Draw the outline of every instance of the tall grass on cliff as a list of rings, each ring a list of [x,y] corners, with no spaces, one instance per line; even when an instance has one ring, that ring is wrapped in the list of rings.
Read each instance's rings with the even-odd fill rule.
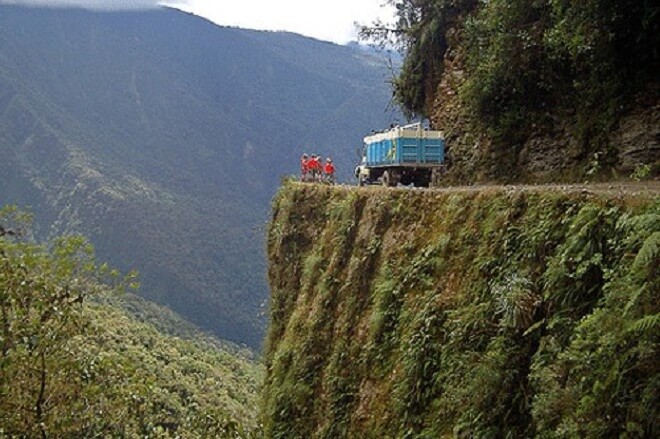
[[[626,196],[620,198],[556,190],[516,191],[499,190],[424,192],[401,190],[330,188],[289,183],[278,193],[268,237],[269,279],[272,290],[272,323],[265,355],[267,371],[262,404],[266,433],[273,438],[363,437],[367,438],[512,437],[656,437],[659,431],[660,368],[658,361],[660,266],[660,199]]]

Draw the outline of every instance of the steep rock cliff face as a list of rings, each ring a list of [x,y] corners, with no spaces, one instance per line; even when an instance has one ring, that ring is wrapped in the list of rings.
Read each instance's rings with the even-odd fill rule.
[[[479,182],[571,182],[619,180],[638,175],[641,168],[647,176],[660,176],[660,83],[658,79],[658,7],[648,2],[587,0],[581,2],[518,0],[421,0],[417,2],[398,1],[398,5],[417,5],[418,22],[406,30],[410,43],[401,73],[394,82],[396,99],[410,112],[427,116],[433,127],[446,132],[451,165],[445,183],[460,184]]]
[[[657,355],[660,225],[660,199],[656,188],[636,193],[565,188],[514,189],[500,188],[424,191],[342,188],[286,183],[275,199],[268,235],[269,279],[271,290],[271,324],[265,353],[267,371],[262,410],[267,436],[284,438],[391,437],[500,437],[613,436],[625,432],[634,437],[657,433],[658,373]]]
[[[578,102],[562,107],[553,108],[541,116],[537,115],[525,127],[521,126],[517,139],[493,137],[487,130],[481,129],[460,98],[461,88],[466,82],[465,51],[460,29],[452,29],[448,34],[449,47],[443,61],[443,73],[430,100],[432,104],[429,117],[433,127],[446,134],[450,165],[444,184],[462,184],[478,182],[581,182],[586,179],[615,180],[627,179],[641,166],[647,165],[656,177],[660,170],[660,84],[651,84],[636,95],[629,98],[625,107],[621,107],[616,123],[608,129],[602,129],[596,134],[606,139],[605,144],[599,151],[589,144],[590,136],[584,134],[585,117],[576,113]]]

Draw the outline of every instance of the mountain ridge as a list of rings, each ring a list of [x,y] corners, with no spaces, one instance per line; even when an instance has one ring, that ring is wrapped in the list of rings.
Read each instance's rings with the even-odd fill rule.
[[[32,206],[40,221],[38,228],[42,234],[82,233],[90,237],[100,256],[123,270],[135,268],[142,273],[143,295],[170,307],[216,335],[258,348],[266,324],[260,307],[267,299],[261,226],[266,222],[268,205],[282,175],[297,172],[299,155],[304,151],[332,155],[344,180],[352,173],[355,147],[365,130],[384,125],[392,118],[386,111],[390,96],[384,82],[388,69],[376,59],[352,49],[293,35],[219,27],[204,19],[174,10],[118,12],[36,9],[2,6],[0,17],[0,148],[5,158],[0,165],[0,199],[5,203]]]

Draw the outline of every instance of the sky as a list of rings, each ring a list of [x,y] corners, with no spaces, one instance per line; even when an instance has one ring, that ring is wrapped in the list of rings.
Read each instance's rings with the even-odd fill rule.
[[[387,0],[0,0],[0,4],[61,7],[83,7],[91,9],[105,9],[116,10],[152,8],[162,5],[172,6],[208,19],[218,24],[260,30],[284,30],[323,40],[342,44],[356,39],[356,31],[354,23],[369,24],[376,20],[390,21],[394,10],[389,6],[384,6]]]

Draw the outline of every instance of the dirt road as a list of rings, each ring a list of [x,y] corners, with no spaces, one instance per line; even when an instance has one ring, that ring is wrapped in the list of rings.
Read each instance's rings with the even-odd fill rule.
[[[525,191],[558,191],[572,193],[598,194],[613,197],[618,195],[633,196],[637,195],[642,196],[660,196],[660,181],[647,181],[645,182],[617,182],[585,184],[550,184],[528,185],[480,185],[431,188],[426,189],[405,187],[401,186],[396,188],[385,188],[381,186],[367,186],[361,187],[344,185],[344,187],[362,190],[421,190],[439,192],[467,192],[490,191],[504,191],[508,192]]]

